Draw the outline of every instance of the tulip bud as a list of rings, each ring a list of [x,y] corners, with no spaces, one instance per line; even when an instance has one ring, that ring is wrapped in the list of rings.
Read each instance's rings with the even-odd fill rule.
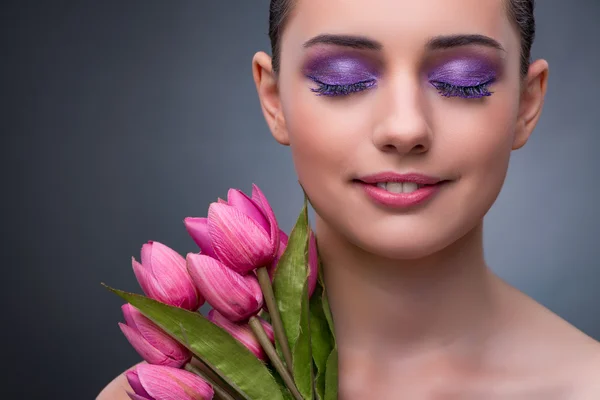
[[[252,199],[240,191],[231,189],[228,194],[228,203],[221,202],[213,203],[209,206],[208,217],[208,237],[213,249],[219,260],[240,274],[245,274],[257,268],[270,265],[277,255],[279,244],[279,228],[274,214],[268,202],[258,187],[253,185]]]
[[[257,313],[263,304],[263,295],[256,276],[252,274],[241,275],[226,266],[214,258],[201,254],[188,253],[187,258],[187,268],[198,290],[210,305],[231,321],[237,322],[244,320]]]
[[[160,400],[167,399],[190,400],[210,400],[214,397],[214,392],[211,386],[198,376],[188,371],[165,366],[161,366],[146,364],[140,364],[125,373],[125,375],[134,393],[127,393],[132,400]]]
[[[202,218],[188,217],[184,219],[185,227],[191,237],[196,243],[199,247],[202,253],[211,257],[217,258],[211,243],[210,238],[208,231],[208,218]]]
[[[122,310],[127,324],[119,323],[120,328],[130,343],[145,361],[151,364],[167,366],[179,368],[185,365],[191,358],[191,352],[161,329],[130,304],[124,304]]]
[[[224,329],[233,337],[245,346],[260,359],[264,361],[268,360],[267,356],[251,329],[247,323],[241,324],[232,322],[222,315],[216,310],[209,310],[208,319],[216,325]],[[274,333],[271,325],[262,319],[258,318],[266,333],[271,342],[275,345]]]
[[[269,275],[271,279],[271,281],[273,281],[275,270],[276,272],[277,265],[285,250],[287,246],[289,238],[288,237],[286,233],[282,230],[280,230],[279,236],[280,240],[280,244],[278,250],[278,252],[274,260],[268,268]]]
[[[309,297],[312,295],[315,289],[318,277],[318,256],[316,239],[314,234],[311,229],[309,241],[308,264],[309,271],[308,282],[308,291]],[[269,267],[269,275],[272,281],[273,280],[278,263],[286,248],[288,243],[288,236],[282,231],[280,231],[280,244],[277,257]]]
[[[132,266],[137,279],[142,289],[147,296],[163,303],[193,311],[197,310],[205,301],[197,291],[187,271],[185,259],[178,253],[161,243],[154,241],[150,241],[142,246],[141,255],[141,264],[132,257]]]

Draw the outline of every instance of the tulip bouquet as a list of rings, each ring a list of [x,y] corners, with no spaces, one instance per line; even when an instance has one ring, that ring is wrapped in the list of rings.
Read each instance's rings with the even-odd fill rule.
[[[280,228],[265,195],[254,184],[251,197],[236,189],[229,189],[227,201],[220,199],[209,206],[207,218],[188,217],[184,221],[186,229],[200,249],[197,253],[189,252],[185,258],[169,247],[156,241],[150,241],[142,246],[140,263],[132,258],[133,271],[146,297],[107,287],[127,302],[122,308],[125,323],[119,323],[122,332],[133,347],[146,362],[125,372],[133,391],[129,395],[132,400],[192,399],[301,400],[337,400],[337,352],[331,315],[319,266],[316,239],[308,223],[307,198],[289,238]],[[198,311],[205,302],[213,308],[205,316]]]

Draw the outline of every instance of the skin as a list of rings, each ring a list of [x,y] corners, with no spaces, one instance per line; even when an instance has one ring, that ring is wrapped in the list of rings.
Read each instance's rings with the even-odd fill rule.
[[[290,148],[298,177],[316,211],[316,231],[334,320],[339,351],[340,399],[498,399],[600,399],[600,344],[494,275],[483,255],[483,218],[497,198],[504,182],[511,153],[525,145],[540,118],[547,86],[548,64],[543,60],[533,61],[525,78],[519,74],[520,40],[516,29],[506,16],[503,0],[427,0],[415,1],[383,0],[299,0],[282,36],[281,71],[273,74],[270,57],[262,51],[253,58],[253,74],[265,118],[276,141]],[[394,210],[374,204],[353,179],[383,171],[423,173],[451,181],[431,200],[411,210]],[[494,75],[490,96],[472,99],[442,96],[430,82],[432,78],[456,81],[484,80]],[[360,50],[331,45],[302,46],[308,40],[323,33],[367,36],[383,45],[379,50]],[[481,34],[496,40],[504,51],[476,44],[441,50],[427,49],[430,38],[457,34]],[[374,79],[377,84],[364,91],[336,97],[319,96],[313,90],[319,87],[308,75],[345,84],[362,79]],[[98,399],[126,399],[127,380],[121,375],[102,392]]]

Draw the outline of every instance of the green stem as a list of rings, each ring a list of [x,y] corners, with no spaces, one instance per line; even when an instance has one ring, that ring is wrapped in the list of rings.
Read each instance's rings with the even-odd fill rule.
[[[273,328],[276,339],[281,348],[287,368],[290,374],[293,375],[293,367],[292,356],[279,311],[276,303],[270,278],[266,267],[261,267],[257,269],[257,276],[271,320],[271,324]]]
[[[282,361],[277,354],[273,345],[267,335],[260,321],[257,317],[254,316],[249,319],[249,325],[267,355],[275,368],[280,375],[287,387],[289,389],[295,400],[303,400],[302,396],[299,392],[290,373],[285,367]]]
[[[214,392],[215,396],[215,400],[236,400],[230,394],[212,379],[206,373],[199,368],[190,363],[187,363],[184,369],[197,375],[203,379],[213,387]]]

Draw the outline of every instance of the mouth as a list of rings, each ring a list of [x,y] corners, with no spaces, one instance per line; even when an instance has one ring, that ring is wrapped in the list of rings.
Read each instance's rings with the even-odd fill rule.
[[[396,209],[402,208],[408,208],[422,204],[433,198],[443,187],[452,181],[419,174],[406,174],[385,173],[351,180],[353,183],[361,186],[365,194],[378,205]]]
[[[448,180],[417,173],[400,174],[393,172],[383,172],[354,179],[354,181],[366,185],[373,186],[391,193],[412,193],[421,189],[441,185],[450,181]]]
[[[423,184],[412,182],[383,182],[371,183],[365,182],[361,180],[354,180],[354,182],[360,183],[366,185],[376,187],[384,190],[388,192],[397,194],[402,193],[411,193],[415,192],[420,189],[430,187],[439,186],[449,181],[447,180],[443,180],[436,183],[428,184]]]

